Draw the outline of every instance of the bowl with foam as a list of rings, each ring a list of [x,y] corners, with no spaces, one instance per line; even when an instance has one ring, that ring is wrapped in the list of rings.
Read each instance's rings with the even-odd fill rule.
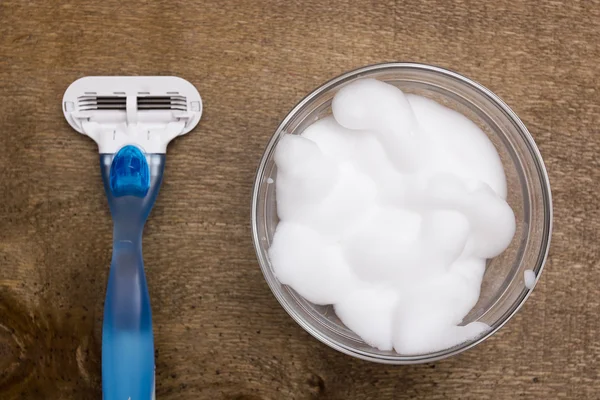
[[[354,70],[329,81],[309,94],[285,117],[268,144],[257,171],[252,200],[252,235],[259,263],[266,280],[282,307],[311,335],[336,350],[369,361],[398,364],[429,362],[455,355],[478,344],[502,327],[521,307],[540,277],[550,244],[552,213],[550,186],[541,155],[525,125],[505,103],[485,87],[454,72],[429,65],[406,63],[386,63]]]

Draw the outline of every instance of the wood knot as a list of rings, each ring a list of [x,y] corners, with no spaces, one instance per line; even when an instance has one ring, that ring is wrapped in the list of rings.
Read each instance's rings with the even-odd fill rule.
[[[50,303],[45,311],[36,308],[26,307],[24,303],[0,291],[0,392],[9,396],[18,394],[24,398],[38,398],[41,392],[52,398],[61,388],[81,389],[99,388],[99,364],[100,355],[96,344],[89,335],[91,329],[88,322],[84,322],[74,311],[57,314]]]
[[[326,390],[324,379],[319,375],[317,374],[313,374],[308,378],[307,383],[315,392],[315,394],[320,395],[324,394]]]
[[[16,336],[14,331],[1,323],[0,324],[0,384],[13,375],[18,368],[22,359],[25,358],[24,349],[22,344]]]
[[[33,339],[32,335],[32,323],[25,312],[18,305],[13,299],[9,299],[0,295],[0,387],[11,386],[15,383],[22,381],[30,375],[33,369],[33,364],[29,352]]]

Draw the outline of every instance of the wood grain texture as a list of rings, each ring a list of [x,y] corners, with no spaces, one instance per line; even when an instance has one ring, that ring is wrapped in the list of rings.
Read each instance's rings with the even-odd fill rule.
[[[110,257],[111,222],[101,184],[95,143],[73,131],[63,119],[60,102],[65,88],[78,77],[89,75],[179,75],[195,83],[203,96],[206,111],[197,130],[171,144],[163,188],[145,231],[144,252],[154,314],[158,400],[232,399],[509,399],[600,398],[600,321],[598,317],[600,288],[600,171],[599,167],[600,137],[600,3],[596,1],[379,1],[247,0],[50,1],[0,0],[0,399],[100,399],[100,340],[102,305]],[[517,316],[495,336],[463,355],[431,365],[401,367],[378,365],[353,359],[321,345],[292,321],[274,298],[259,271],[250,237],[250,199],[254,173],[265,145],[281,119],[301,97],[326,80],[355,67],[390,60],[426,62],[450,68],[480,82],[501,96],[521,117],[537,140],[550,174],[555,207],[555,225],[551,255],[538,287]]]

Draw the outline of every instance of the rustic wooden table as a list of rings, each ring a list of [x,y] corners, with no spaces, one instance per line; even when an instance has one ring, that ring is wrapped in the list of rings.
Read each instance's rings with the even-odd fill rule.
[[[0,11],[0,399],[100,399],[100,340],[102,305],[110,257],[111,223],[100,179],[96,146],[91,140],[72,131],[61,113],[61,94],[74,79],[87,75],[179,75],[195,83],[204,98],[205,112],[198,129],[176,141],[170,146],[163,188],[145,231],[144,252],[154,314],[158,399],[355,399],[454,398],[507,399],[600,398],[599,360],[600,204],[598,153],[600,149],[600,5],[598,1],[370,1],[208,1],[178,0],[85,2],[1,0]],[[250,238],[250,198],[254,174],[264,146],[280,120],[302,96],[326,80],[354,67],[390,60],[425,62],[451,68],[484,84],[503,98],[522,118],[538,142],[550,175],[556,208],[552,253],[538,287],[518,315],[491,339],[460,356],[431,365],[387,366],[358,361],[328,348],[305,333],[280,307],[261,276]]]

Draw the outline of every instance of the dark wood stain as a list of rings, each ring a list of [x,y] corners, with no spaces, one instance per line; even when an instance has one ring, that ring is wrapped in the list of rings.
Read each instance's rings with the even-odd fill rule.
[[[26,307],[17,300],[0,292],[0,393],[8,397],[13,396],[24,398],[49,398],[60,395],[67,388],[72,393],[83,392],[89,394],[94,392],[99,393],[99,347],[92,337],[84,336],[85,327],[77,324],[84,319],[70,313],[60,316],[51,311],[44,312],[32,307]]]
[[[600,40],[600,3],[595,1],[424,1],[220,0],[88,1],[4,0],[0,2],[0,361],[0,400],[100,400],[100,342],[102,306],[110,256],[111,223],[100,179],[96,144],[73,131],[64,119],[60,103],[64,90],[73,80],[86,75],[179,75],[197,85],[206,108],[198,129],[170,144],[164,183],[144,234],[144,251],[155,327],[157,399],[166,400],[231,399],[273,400],[288,399],[515,399],[596,398],[600,392],[598,299],[600,276],[600,203],[598,155],[600,151]],[[538,143],[550,174],[555,208],[553,248],[540,283],[519,313],[493,338],[456,358],[429,365],[400,367],[365,363],[329,349],[303,331],[275,301],[258,267],[250,237],[249,206],[254,174],[266,143],[287,112],[308,92],[326,80],[355,67],[388,60],[425,62],[453,69],[481,83],[500,95],[520,116]]]

